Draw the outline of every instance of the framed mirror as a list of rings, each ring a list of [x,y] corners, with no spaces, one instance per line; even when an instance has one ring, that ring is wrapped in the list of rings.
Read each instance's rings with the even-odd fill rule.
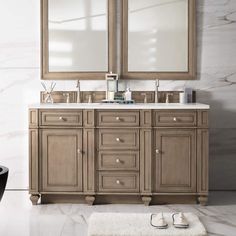
[[[161,79],[178,80],[195,79],[196,69],[196,39],[195,0],[122,0],[122,29],[121,70],[123,79]]]
[[[41,0],[41,12],[42,34],[42,79],[48,80],[95,79],[105,79],[105,74],[111,71],[116,73],[116,22],[115,17],[116,7],[115,0]]]

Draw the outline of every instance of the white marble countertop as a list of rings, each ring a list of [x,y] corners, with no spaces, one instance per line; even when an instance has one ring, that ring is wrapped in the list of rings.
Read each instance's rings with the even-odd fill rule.
[[[190,103],[186,104],[174,103],[165,104],[167,103],[162,103],[154,104],[156,103],[151,103],[143,104],[145,103],[127,104],[114,104],[94,103],[68,103],[70,104],[64,103],[56,103],[54,104],[32,104],[28,106],[31,109],[129,109],[127,110],[134,109],[161,109],[159,110],[166,109],[209,109],[210,107],[209,105],[198,103]]]

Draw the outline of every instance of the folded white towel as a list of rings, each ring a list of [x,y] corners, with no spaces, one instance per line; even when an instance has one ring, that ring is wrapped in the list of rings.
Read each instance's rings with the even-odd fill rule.
[[[172,215],[171,213],[164,213],[165,219],[169,225],[167,229],[156,229],[150,225],[150,218],[151,214],[146,214],[122,213],[95,213],[90,216],[89,222],[88,235],[91,236],[206,236],[207,233],[205,228],[197,216],[191,213],[184,213],[189,223],[189,228],[185,229],[178,229],[173,226]]]

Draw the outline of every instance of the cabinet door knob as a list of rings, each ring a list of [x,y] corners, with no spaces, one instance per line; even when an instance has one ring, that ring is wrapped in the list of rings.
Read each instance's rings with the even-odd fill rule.
[[[82,154],[82,150],[80,149],[77,150],[78,154]]]
[[[59,117],[59,120],[64,120],[64,118],[63,117]]]
[[[121,163],[120,159],[118,157],[116,160],[116,163]]]
[[[121,141],[120,138],[116,138],[116,141],[119,142]]]
[[[116,180],[116,184],[120,185],[121,184],[120,180]]]
[[[174,116],[173,121],[176,122],[177,120],[176,116],[175,118]]]
[[[158,149],[156,149],[156,154],[160,154],[160,150]]]
[[[119,121],[121,120],[120,117],[116,117],[116,120]]]

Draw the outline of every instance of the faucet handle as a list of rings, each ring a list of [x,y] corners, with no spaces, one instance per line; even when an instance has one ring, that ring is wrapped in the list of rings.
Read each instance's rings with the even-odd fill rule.
[[[155,103],[158,103],[159,101],[158,95],[159,85],[159,79],[156,79],[155,84]]]
[[[80,86],[80,80],[77,80],[77,86],[76,84],[77,92],[77,97],[76,101],[77,103],[81,103],[81,97],[80,93],[81,95]]]
[[[145,93],[141,93],[141,96],[144,96],[144,103],[147,103],[147,94]]]
[[[77,83],[76,88],[80,88],[80,80],[77,80]]]
[[[92,95],[90,95],[92,94],[88,95],[88,103],[92,103]]]
[[[173,95],[172,93],[167,93],[166,96],[166,103],[170,103],[170,96],[174,96]]]
[[[68,91],[67,93],[63,93],[63,96],[66,97],[66,103],[70,103],[70,95]]]
[[[93,103],[94,93],[90,93],[88,96],[88,103]]]

